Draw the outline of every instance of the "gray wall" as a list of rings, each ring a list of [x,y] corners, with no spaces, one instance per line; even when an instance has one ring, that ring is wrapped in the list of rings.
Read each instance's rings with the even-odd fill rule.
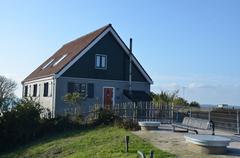
[[[79,78],[65,77],[61,77],[57,79],[56,84],[56,101],[55,106],[56,114],[64,114],[64,109],[68,108],[70,104],[65,103],[63,99],[63,97],[68,91],[68,82],[83,83],[93,83],[94,85],[94,98],[88,98],[82,103],[83,107],[83,111],[88,111],[88,106],[93,104],[98,103],[102,104],[103,100],[103,87],[114,87],[115,89],[115,103],[129,101],[123,94],[123,90],[128,88],[128,83],[127,81],[107,80],[89,79]],[[144,91],[148,93],[150,93],[150,84],[146,82],[132,82],[132,90],[139,90]]]

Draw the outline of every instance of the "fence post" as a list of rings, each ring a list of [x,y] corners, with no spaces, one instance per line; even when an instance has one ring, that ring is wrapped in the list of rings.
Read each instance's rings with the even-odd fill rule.
[[[192,110],[190,106],[190,112],[189,116],[192,117]]]
[[[239,110],[237,108],[237,134],[240,134],[239,119]]]
[[[150,152],[150,158],[154,158],[154,151],[152,149]]]
[[[172,123],[171,121],[172,124],[174,120],[173,121],[174,117],[173,119],[174,115],[174,107],[172,103],[171,110],[171,119]]]

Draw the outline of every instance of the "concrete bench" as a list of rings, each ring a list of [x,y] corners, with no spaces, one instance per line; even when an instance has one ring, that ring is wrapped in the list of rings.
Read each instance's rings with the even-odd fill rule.
[[[187,143],[188,142],[189,142],[191,149],[196,148],[196,149],[200,149],[202,152],[210,154],[222,154],[226,153],[227,149],[226,147],[228,146],[231,140],[231,139],[225,137],[212,135],[202,135],[200,134],[198,135],[189,134],[184,136]]]
[[[141,121],[139,122],[138,122],[140,127],[141,127],[142,130],[154,130],[158,129],[159,125],[160,127],[160,122],[152,121]]]
[[[188,131],[192,131],[196,133],[197,134],[198,134],[198,130],[212,130],[212,135],[214,135],[214,123],[211,121],[203,119],[188,117],[184,117],[183,121],[181,122],[183,123],[178,124],[174,123],[173,125],[172,123],[173,130],[175,133],[175,128],[187,129],[187,133]]]

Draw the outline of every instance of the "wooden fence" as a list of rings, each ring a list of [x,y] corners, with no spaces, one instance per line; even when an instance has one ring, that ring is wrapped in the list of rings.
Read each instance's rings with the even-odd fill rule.
[[[165,105],[154,104],[153,102],[126,102],[124,103],[118,103],[113,106],[112,106],[110,110],[112,110],[114,114],[122,118],[131,119],[135,121],[159,121],[162,123],[171,123],[172,121],[172,111],[171,106]],[[104,107],[101,105],[97,105],[97,104],[88,109],[93,109],[89,111],[94,111],[94,109],[98,109],[100,107]]]

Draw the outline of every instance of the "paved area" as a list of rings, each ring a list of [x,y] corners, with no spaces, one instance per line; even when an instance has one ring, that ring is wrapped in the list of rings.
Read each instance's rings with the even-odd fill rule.
[[[227,147],[228,153],[224,155],[211,155],[202,153],[201,151],[191,147],[192,146],[185,142],[184,136],[185,132],[172,132],[172,129],[170,125],[160,125],[162,126],[158,129],[160,130],[148,131],[139,131],[133,132],[134,134],[139,136],[145,140],[150,142],[159,149],[167,151],[174,154],[179,158],[240,158],[240,137],[237,136],[232,133],[228,133],[223,131],[215,131],[216,135],[226,136],[232,140],[229,146]],[[200,134],[206,134],[206,132],[207,131],[199,131]],[[208,133],[211,134],[210,130]]]

